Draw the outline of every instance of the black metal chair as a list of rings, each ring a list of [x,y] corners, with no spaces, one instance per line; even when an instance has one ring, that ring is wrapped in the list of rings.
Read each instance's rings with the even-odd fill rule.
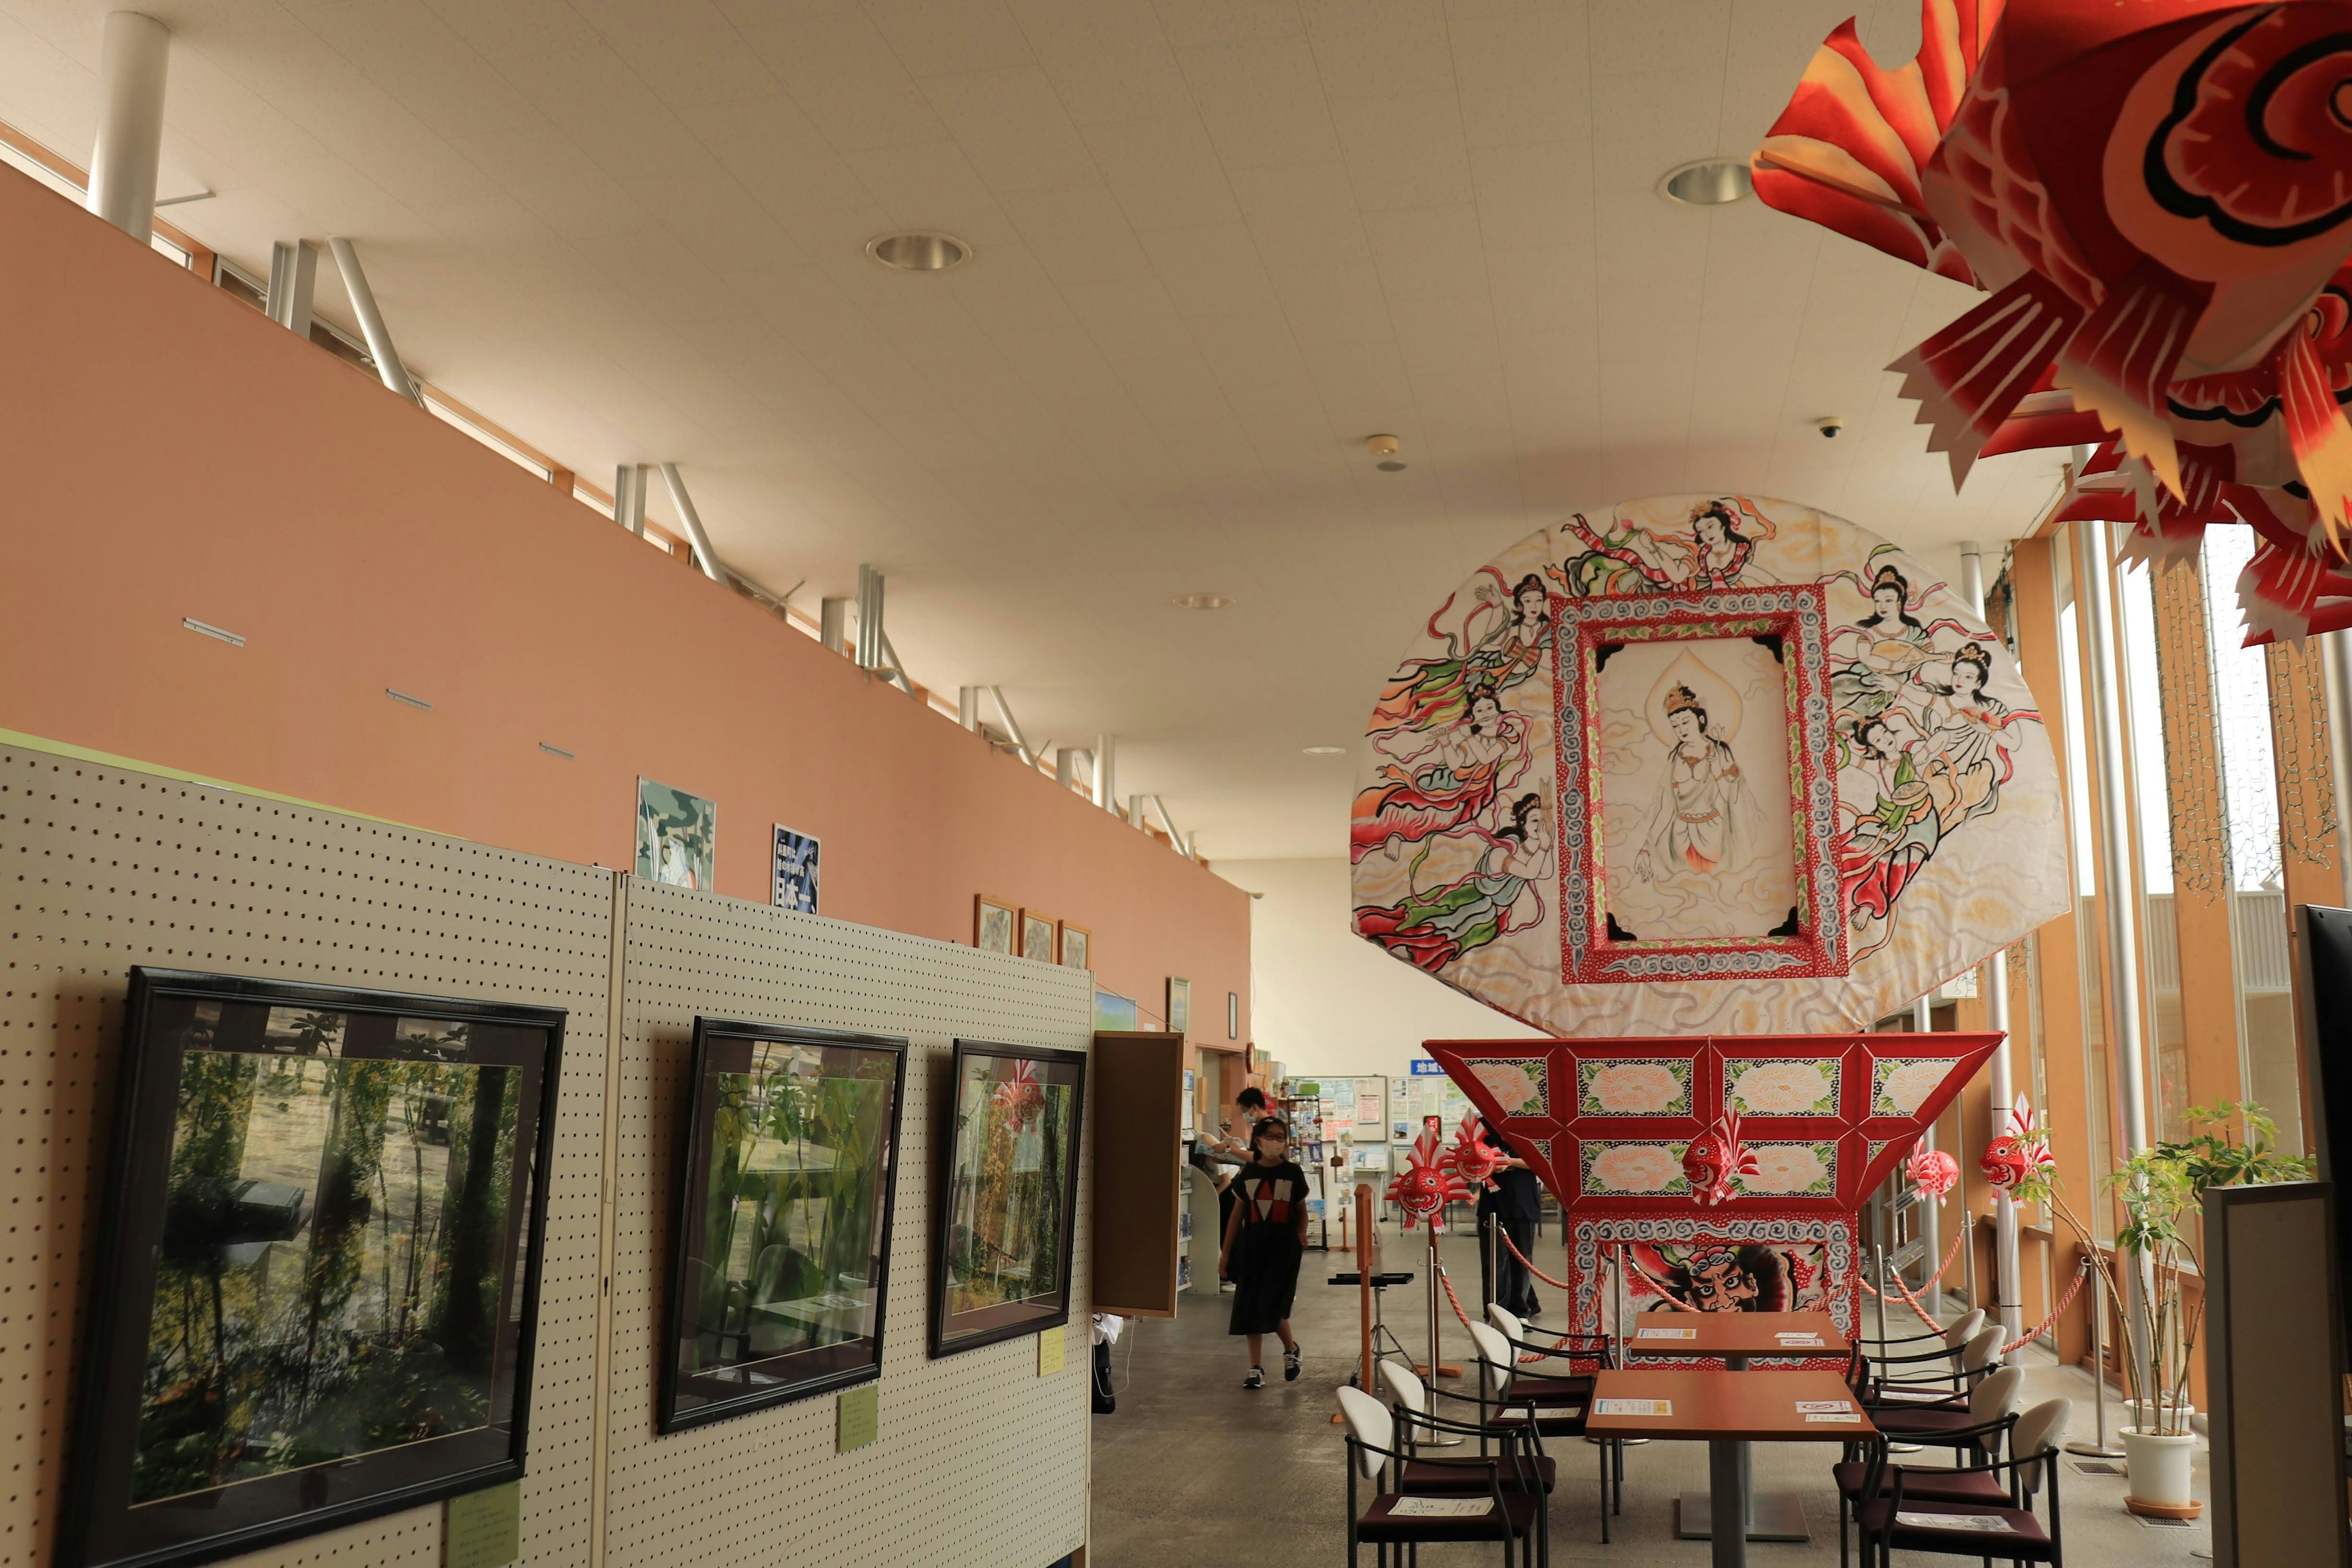
[[[1495,1444],[1505,1465],[1498,1477],[1502,1489],[1543,1499],[1543,1522],[1538,1548],[1538,1564],[1549,1563],[1549,1500],[1557,1484],[1557,1461],[1543,1452],[1541,1435],[1530,1422],[1507,1417],[1463,1421],[1439,1416],[1435,1412],[1435,1396],[1475,1406],[1478,1400],[1426,1385],[1404,1363],[1385,1359],[1379,1363],[1381,1379],[1390,1395],[1391,1414],[1397,1424],[1398,1448],[1407,1457],[1396,1478],[1400,1492],[1456,1495],[1478,1491],[1483,1484],[1477,1473],[1455,1464],[1450,1457],[1425,1457],[1420,1452],[1424,1432],[1478,1438],[1480,1458],[1486,1458],[1489,1443]]]
[[[1541,1377],[1520,1373],[1517,1358],[1520,1349],[1545,1354],[1545,1347],[1517,1345],[1490,1323],[1473,1323],[1468,1327],[1480,1375],[1480,1398],[1494,1407],[1497,1426],[1523,1422],[1543,1437],[1584,1437],[1591,1411],[1594,1376]],[[1612,1536],[1611,1515],[1617,1508],[1613,1471],[1614,1446],[1605,1442],[1598,1446],[1601,1540],[1606,1544]],[[1587,1351],[1579,1353],[1588,1359],[1596,1352]]]
[[[1398,1447],[1395,1420],[1388,1407],[1366,1392],[1343,1385],[1337,1393],[1345,1425],[1348,1464],[1348,1544],[1350,1568],[1359,1563],[1361,1542],[1374,1543],[1379,1568],[1416,1564],[1419,1544],[1496,1542],[1503,1547],[1503,1568],[1534,1568],[1546,1557],[1543,1498],[1532,1489],[1506,1490],[1502,1480],[1507,1468],[1525,1486],[1530,1479],[1523,1456],[1419,1459]],[[1484,1484],[1447,1492],[1390,1489],[1382,1480],[1396,1481],[1408,1463],[1459,1471]],[[1418,1510],[1432,1507],[1461,1507],[1478,1501],[1486,1505],[1474,1511],[1430,1513]],[[1376,1492],[1368,1505],[1360,1503],[1360,1478],[1371,1479]]]
[[[2012,1458],[1970,1474],[2008,1478],[2008,1496],[1995,1500],[1930,1498],[1923,1490],[1937,1475],[1887,1464],[1884,1442],[1874,1444],[1855,1511],[1858,1534],[1866,1546],[1875,1545],[1878,1568],[1889,1568],[1894,1551],[2008,1560],[2013,1563],[2045,1563],[2063,1568],[2063,1534],[2058,1480],[2059,1443],[2071,1414],[2071,1402],[2059,1398],[2037,1405],[2015,1421]],[[2033,1503],[2048,1480],[2047,1521],[2036,1514]]]

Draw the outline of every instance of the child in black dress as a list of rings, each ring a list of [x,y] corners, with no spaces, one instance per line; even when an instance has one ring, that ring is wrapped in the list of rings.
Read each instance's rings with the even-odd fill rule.
[[[1247,1337],[1251,1364],[1243,1387],[1254,1390],[1265,1386],[1261,1359],[1263,1335],[1276,1332],[1284,1345],[1285,1381],[1296,1381],[1301,1373],[1300,1350],[1288,1321],[1301,1262],[1307,1223],[1305,1172],[1287,1154],[1288,1127],[1281,1118],[1268,1117],[1258,1121],[1253,1131],[1253,1160],[1236,1173],[1231,1186],[1237,1198],[1219,1257],[1219,1275],[1237,1281],[1229,1332]]]

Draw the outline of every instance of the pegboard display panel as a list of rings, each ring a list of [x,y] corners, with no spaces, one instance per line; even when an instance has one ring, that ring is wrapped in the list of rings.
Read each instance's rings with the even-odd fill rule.
[[[614,922],[613,875],[311,808],[14,746],[0,746],[0,1393],[6,1470],[0,1494],[0,1568],[47,1568],[52,1549],[77,1384],[77,1331],[92,1251],[130,966],[137,964],[562,1007],[567,1012],[523,1495],[523,1561],[536,1568],[578,1568],[589,1556],[604,1086]],[[246,1568],[432,1568],[442,1562],[440,1507],[432,1504],[233,1560]]]
[[[1085,1542],[1089,1411],[1085,1365],[1093,1096],[1082,1138],[1069,1352],[1062,1373],[1040,1379],[1034,1335],[933,1361],[927,1357],[932,1175],[941,1158],[941,1106],[955,1037],[1090,1051],[1093,990],[1088,973],[635,880],[627,884],[615,1083],[617,1128],[606,1568],[905,1563],[1043,1568]],[[903,1035],[910,1043],[886,1304],[878,1441],[846,1454],[835,1454],[835,1399],[828,1394],[666,1436],[655,1436],[656,1345],[667,1321],[667,1247],[696,1016]]]

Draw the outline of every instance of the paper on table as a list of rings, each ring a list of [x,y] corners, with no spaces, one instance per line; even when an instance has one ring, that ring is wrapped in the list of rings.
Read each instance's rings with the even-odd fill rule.
[[[1839,1413],[1811,1412],[1804,1414],[1803,1420],[1809,1424],[1859,1424],[1862,1418],[1858,1413]]]
[[[1897,1523],[1911,1528],[1950,1530],[1986,1533],[2016,1533],[2015,1528],[2007,1519],[1995,1515],[1932,1513],[1904,1511],[1896,1515]]]
[[[1665,1399],[1603,1398],[1594,1402],[1594,1413],[1602,1415],[1651,1416],[1672,1416],[1673,1402]]]
[[[1795,1402],[1795,1408],[1801,1413],[1852,1411],[1853,1407],[1851,1401],[1843,1399],[1827,1400],[1800,1400]]]
[[[1635,1338],[1643,1340],[1660,1340],[1688,1341],[1696,1339],[1696,1328],[1675,1328],[1644,1327],[1637,1331]]]
[[[1474,1518],[1486,1516],[1493,1511],[1492,1499],[1447,1499],[1423,1497],[1407,1497],[1399,1500],[1391,1508],[1391,1516],[1412,1518]]]
[[[1783,1345],[1805,1345],[1819,1346],[1824,1342],[1822,1337],[1818,1333],[1777,1332],[1774,1336],[1776,1342]]]

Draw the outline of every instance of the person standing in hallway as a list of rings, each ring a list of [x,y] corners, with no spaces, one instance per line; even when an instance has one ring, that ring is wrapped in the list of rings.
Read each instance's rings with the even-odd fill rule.
[[[1248,1140],[1231,1136],[1232,1122],[1220,1123],[1220,1136],[1212,1142],[1209,1159],[1222,1168],[1212,1173],[1218,1184],[1221,1237],[1229,1233],[1236,1199],[1232,1185],[1234,1173],[1232,1167],[1248,1164],[1254,1154]],[[1254,1087],[1244,1087],[1235,1097],[1234,1107],[1242,1125],[1250,1128],[1268,1114],[1263,1091]]]
[[[1482,1133],[1487,1142],[1506,1156],[1495,1172],[1495,1187],[1478,1193],[1477,1212],[1484,1276],[1494,1280],[1495,1300],[1506,1310],[1524,1318],[1538,1316],[1541,1310],[1529,1270],[1511,1251],[1490,1239],[1489,1217],[1521,1254],[1531,1254],[1536,1245],[1536,1228],[1540,1217],[1540,1180],[1504,1138],[1488,1129]]]
[[[1243,1386],[1252,1391],[1265,1387],[1261,1343],[1265,1333],[1276,1332],[1284,1347],[1284,1381],[1296,1381],[1301,1373],[1301,1352],[1289,1321],[1305,1244],[1307,1187],[1304,1171],[1288,1154],[1289,1128],[1280,1117],[1258,1120],[1253,1131],[1253,1157],[1230,1184],[1237,1198],[1219,1258],[1219,1278],[1232,1277],[1237,1285],[1228,1332],[1247,1338],[1250,1363]]]

